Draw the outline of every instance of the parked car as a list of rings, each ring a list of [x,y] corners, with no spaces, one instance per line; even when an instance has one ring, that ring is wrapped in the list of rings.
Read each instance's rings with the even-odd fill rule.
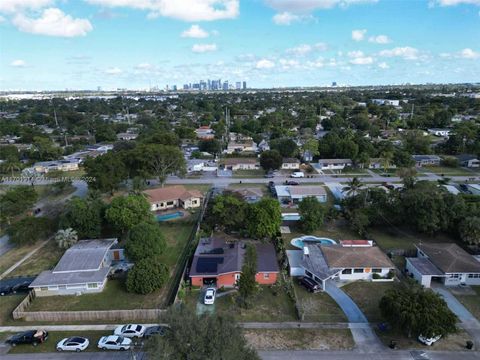
[[[265,174],[264,177],[267,178],[274,178],[275,176],[275,174],[273,172],[269,172]]]
[[[29,285],[30,285],[32,281],[25,281],[21,283],[19,283],[17,284],[12,287],[12,291],[14,294],[19,293],[26,293],[30,291]]]
[[[299,185],[299,183],[295,181],[286,181],[285,183],[286,185],[295,186]]]
[[[120,336],[115,335],[111,335],[109,336],[105,336],[101,338],[100,339],[98,343],[98,348],[102,349],[103,350],[122,350],[122,351],[130,349],[132,343],[131,339]]]
[[[129,338],[138,337],[138,338],[142,337],[146,330],[146,327],[141,325],[135,324],[128,324],[126,325],[117,327],[114,331],[114,334],[120,336],[128,337]]]
[[[10,285],[6,284],[4,285],[0,285],[0,296],[4,296],[13,293],[13,287]]]
[[[442,337],[442,335],[434,336],[430,338],[426,338],[425,336],[421,335],[419,335],[418,340],[422,343],[428,346],[431,346],[436,342]]]
[[[216,289],[214,288],[207,288],[204,298],[204,304],[206,305],[210,305],[214,304],[216,292]]]
[[[57,345],[56,350],[59,351],[74,351],[78,352],[83,351],[89,346],[89,341],[87,338],[79,337],[71,337],[69,338],[65,338],[60,341]]]
[[[304,286],[308,291],[314,293],[318,292],[322,290],[322,287],[317,282],[310,278],[306,277],[303,277],[299,279],[300,284]]]
[[[159,326],[152,326],[147,328],[144,334],[144,338],[149,338],[156,335],[163,336],[165,335],[168,329],[167,327],[158,325]]]
[[[305,176],[305,174],[303,172],[299,171],[298,172],[294,172],[289,176],[292,178],[304,178]]]
[[[24,332],[16,334],[6,340],[6,343],[12,345],[10,346],[15,346],[21,344],[32,344],[34,347],[41,343],[45,342],[48,338],[48,332],[44,330],[29,330]]]

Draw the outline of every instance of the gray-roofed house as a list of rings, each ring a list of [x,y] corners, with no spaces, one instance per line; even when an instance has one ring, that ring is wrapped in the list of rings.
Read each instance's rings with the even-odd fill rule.
[[[315,280],[325,289],[326,281],[330,279],[337,279],[345,281],[366,280],[371,280],[377,277],[384,281],[389,281],[393,280],[389,275],[394,269],[394,265],[388,257],[376,246],[362,247],[335,245],[322,245],[318,243],[304,242],[303,250],[297,250],[298,254],[293,254],[291,250],[288,259],[295,262],[295,266],[290,263],[290,274],[293,276],[305,276]]]
[[[341,170],[345,168],[346,167],[350,167],[353,165],[353,161],[350,159],[320,159],[318,162],[318,167],[316,167],[320,170]]]
[[[190,269],[189,275],[193,286],[202,286],[215,283],[218,288],[223,286],[227,287],[231,287],[235,286],[241,275],[241,270],[246,249],[247,242],[242,240],[228,241],[219,237],[201,239],[195,252]],[[262,284],[275,284],[279,271],[275,250],[272,244],[268,243],[255,243],[257,255],[257,273],[255,278],[257,283]]]
[[[286,170],[296,170],[300,169],[300,161],[296,158],[284,158],[282,162],[281,169]]]
[[[71,295],[82,293],[93,293],[102,291],[106,283],[112,260],[116,259],[115,251],[111,248],[117,243],[117,239],[96,239],[94,240],[81,240],[65,251],[63,256],[53,270],[44,271],[38,275],[36,279],[31,283],[30,288],[34,289],[36,296]]]
[[[327,202],[327,194],[325,188],[317,185],[303,186],[280,185],[275,187],[277,197],[281,204],[297,204],[305,198],[308,197],[315,197],[320,202]]]
[[[456,156],[459,162],[460,166],[470,168],[479,168],[480,166],[480,161],[477,156],[470,154],[463,154]]]
[[[447,286],[454,286],[462,284],[471,285],[480,285],[480,261],[471,255],[454,243],[431,243],[427,244],[420,244],[416,245],[417,251],[417,257],[413,258],[406,258],[406,269],[409,274],[422,285],[428,289],[431,285],[432,280],[442,283]]]
[[[235,193],[240,195],[246,202],[251,203],[255,203],[259,201],[260,201],[263,196],[263,192],[262,189],[255,187],[244,187],[240,188],[229,188],[228,190]]]
[[[418,167],[427,166],[439,166],[441,161],[440,157],[436,155],[412,155],[412,159],[415,161],[415,165]]]

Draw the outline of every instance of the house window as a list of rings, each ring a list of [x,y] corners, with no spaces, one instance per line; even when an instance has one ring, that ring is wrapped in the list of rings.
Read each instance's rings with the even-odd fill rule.
[[[91,289],[95,288],[98,288],[98,284],[96,283],[88,283],[88,288],[93,288]]]
[[[58,286],[50,286],[49,285],[48,290],[58,290]]]
[[[363,273],[364,271],[364,269],[362,268],[356,268],[355,270],[354,268],[354,273]]]
[[[306,270],[305,271],[306,276],[311,277],[309,278],[313,278],[313,274],[310,272]]]
[[[197,200],[192,200],[192,204],[195,205],[197,204]]]
[[[460,274],[451,274],[450,273],[449,278],[460,278]]]
[[[373,268],[372,271],[372,273],[381,273],[382,271],[382,269],[377,268]]]
[[[342,272],[342,274],[352,274],[352,269],[344,269]]]
[[[40,291],[48,291],[48,287],[41,287],[37,289]]]
[[[167,206],[170,206],[174,204],[174,201],[168,201],[167,204]]]
[[[476,274],[468,274],[468,278],[480,278],[480,273]]]
[[[66,289],[66,285],[59,285],[58,288],[59,290],[63,290]]]
[[[263,277],[265,278],[263,279],[269,279],[270,278],[269,274],[270,275],[269,273],[264,273]]]
[[[236,273],[238,274],[235,274],[235,279],[237,282],[240,278],[240,274]]]

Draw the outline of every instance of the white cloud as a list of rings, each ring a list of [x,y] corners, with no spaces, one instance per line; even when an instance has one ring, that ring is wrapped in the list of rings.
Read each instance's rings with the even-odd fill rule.
[[[388,69],[389,67],[389,66],[386,62],[382,62],[377,65],[382,69]]]
[[[18,14],[13,18],[12,23],[21,31],[35,34],[53,36],[67,37],[84,36],[93,29],[91,23],[86,19],[76,19],[71,16],[64,13],[59,8],[49,8],[44,10],[39,18],[30,18],[22,14]]]
[[[168,17],[186,21],[210,21],[224,19],[231,19],[236,18],[239,14],[239,0],[147,0],[83,0],[93,4],[111,7],[126,7],[148,11],[148,18],[164,17]]]
[[[212,52],[217,50],[217,45],[213,43],[211,44],[194,44],[192,48],[192,51],[196,53],[199,53]]]
[[[106,68],[105,73],[108,75],[118,75],[122,73],[123,72],[120,68],[116,67],[111,67],[107,69]]]
[[[375,36],[371,36],[368,41],[371,42],[379,44],[386,44],[391,42],[391,41],[388,36],[384,35],[379,35]]]
[[[283,58],[279,60],[279,64],[281,65],[282,69],[287,70],[291,68],[295,68],[299,66],[299,62],[297,60],[287,59],[283,59]]]
[[[362,51],[358,50],[353,50],[355,51],[351,51],[346,54],[350,57],[354,58],[359,57],[363,57],[364,55],[364,53]]]
[[[374,60],[372,57],[368,56],[363,56],[354,58],[350,61],[351,64],[360,65],[366,65],[371,64],[375,61]]]
[[[419,50],[412,47],[407,46],[405,47],[398,47],[388,50],[384,50],[380,52],[380,56],[389,57],[401,57],[407,60],[414,60],[418,58],[419,54]]]
[[[464,4],[475,5],[480,6],[480,0],[437,0],[436,3],[441,6],[455,6],[460,4]]]
[[[295,12],[299,13],[312,11],[322,9],[329,9],[333,8],[337,6],[343,7],[347,7],[351,5],[360,4],[375,3],[379,0],[265,0],[266,3],[271,7],[279,11],[286,11]]]
[[[24,60],[19,59],[12,61],[10,64],[10,66],[15,67],[24,67],[26,66],[26,62]]]
[[[360,41],[364,40],[365,36],[365,35],[367,32],[367,30],[365,29],[361,29],[357,30],[353,30],[351,34],[352,39],[355,41]]]
[[[269,69],[275,67],[275,63],[273,61],[266,59],[262,59],[257,62],[255,67],[258,69]]]
[[[149,63],[141,63],[137,65],[136,64],[135,69],[142,70],[149,70],[153,68],[153,66]]]
[[[315,50],[321,51],[325,51],[329,47],[324,43],[320,42],[313,45],[307,44],[302,44],[292,48],[287,49],[286,52],[297,56],[303,56]]]
[[[278,13],[273,16],[273,22],[278,25],[289,25],[294,22],[300,21],[302,18],[302,16],[294,14],[290,12],[281,12],[283,13]]]
[[[5,13],[14,13],[26,10],[37,10],[43,8],[52,4],[54,0],[0,0],[0,12]]]
[[[460,53],[460,57],[467,59],[476,59],[480,57],[480,53],[476,52],[473,50],[469,48],[464,48]]]
[[[183,37],[192,38],[205,38],[209,36],[209,33],[203,29],[198,25],[192,25],[190,28],[182,32],[181,36]]]

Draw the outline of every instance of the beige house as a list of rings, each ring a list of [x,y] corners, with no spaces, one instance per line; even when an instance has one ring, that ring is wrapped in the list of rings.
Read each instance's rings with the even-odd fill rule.
[[[248,141],[229,141],[227,148],[225,151],[225,153],[229,154],[245,152],[256,152],[257,150],[257,146],[255,142],[251,140],[246,140]]]
[[[284,158],[281,167],[281,169],[288,170],[296,170],[300,169],[300,162],[298,159],[294,158]]]
[[[147,199],[150,203],[151,207],[151,211],[158,211],[176,208],[180,208],[187,209],[200,207],[202,202],[203,194],[196,190],[187,190],[184,186],[178,185],[148,190],[143,192],[147,197]]]
[[[228,158],[224,159],[223,164],[224,165],[226,170],[230,170],[234,171],[239,170],[255,170],[260,168],[260,164],[256,158]]]

